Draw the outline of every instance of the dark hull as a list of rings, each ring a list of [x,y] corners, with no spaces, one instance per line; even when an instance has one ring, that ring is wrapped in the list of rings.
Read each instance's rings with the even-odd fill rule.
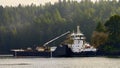
[[[67,48],[69,47],[65,45],[63,46],[58,46],[54,52],[47,52],[43,51],[45,52],[31,51],[18,51],[13,53],[14,56],[19,56],[17,57],[21,56],[19,57],[25,56],[29,57],[30,55],[30,57],[34,56],[41,57],[83,57],[96,56],[97,53],[92,51],[84,52],[77,53],[73,53],[70,48]]]
[[[25,52],[14,52],[14,54],[12,55],[19,57],[24,57],[22,56],[30,57],[34,56],[45,57],[50,57],[50,52],[39,52],[29,51],[31,52],[27,51],[23,51]]]
[[[13,55],[16,56],[20,57],[25,56],[29,57],[30,55],[30,57],[34,56],[41,57],[69,57],[70,56],[69,53],[70,52],[67,46],[58,46],[54,52],[46,51],[19,51],[13,52]]]
[[[85,52],[73,53],[72,51],[71,56],[72,57],[92,57],[97,56],[96,52],[91,51],[87,51]]]
[[[95,52],[87,52],[73,53],[71,51],[71,54],[65,53],[63,53],[59,52],[61,53],[51,52],[17,52],[13,54],[15,55],[13,56],[20,56],[18,57],[26,56],[26,57],[30,56],[30,57],[34,56],[41,57],[88,57],[97,56]]]

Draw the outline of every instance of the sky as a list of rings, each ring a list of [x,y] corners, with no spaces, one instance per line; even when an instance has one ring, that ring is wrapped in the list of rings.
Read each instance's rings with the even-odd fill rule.
[[[31,5],[32,3],[37,5],[41,4],[45,4],[47,2],[52,2],[53,3],[59,1],[57,0],[0,0],[0,5],[5,6],[18,6],[19,4],[24,5]]]
[[[32,3],[37,5],[44,4],[48,2],[49,2],[53,3],[59,1],[57,0],[0,0],[0,5],[5,6],[18,6],[19,4],[24,5],[31,5]],[[77,1],[81,1],[79,0],[74,0]],[[94,1],[96,0],[92,0]]]

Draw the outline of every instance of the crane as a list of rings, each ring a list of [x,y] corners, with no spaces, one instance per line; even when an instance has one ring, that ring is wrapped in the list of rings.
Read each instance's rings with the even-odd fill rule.
[[[45,46],[54,41],[67,34],[71,32],[69,31],[65,33],[60,35],[60,36],[57,37],[45,43],[43,46]]]

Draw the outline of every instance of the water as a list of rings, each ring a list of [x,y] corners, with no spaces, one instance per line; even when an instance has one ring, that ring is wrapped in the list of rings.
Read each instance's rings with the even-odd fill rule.
[[[120,59],[118,58],[113,58],[97,57],[87,57],[71,58],[21,58],[5,57],[1,57],[0,60],[0,68],[120,68]]]

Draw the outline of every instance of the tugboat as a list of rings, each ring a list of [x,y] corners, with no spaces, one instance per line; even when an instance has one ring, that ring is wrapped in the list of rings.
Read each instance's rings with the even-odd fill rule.
[[[76,57],[83,56],[95,56],[97,51],[98,50],[85,41],[86,38],[85,38],[84,34],[80,31],[80,27],[78,25],[77,27],[77,32],[75,33],[76,32],[71,33],[71,38],[73,41],[73,43],[72,44],[68,44],[68,45],[71,49],[72,50],[71,55],[72,56]]]
[[[14,49],[10,50],[12,51],[14,56],[31,56],[46,57],[73,57],[88,56],[95,56],[95,55],[97,51],[98,50],[85,41],[85,39],[86,39],[84,35],[80,30],[79,28],[81,27],[77,26],[77,31],[76,33],[74,32],[70,34],[70,38],[72,41],[72,43],[62,44],[56,47],[48,47],[47,45],[52,42],[56,40],[65,35],[70,33],[70,31],[67,32],[47,42],[41,47],[35,47],[37,48],[33,50],[32,48],[22,49]]]

